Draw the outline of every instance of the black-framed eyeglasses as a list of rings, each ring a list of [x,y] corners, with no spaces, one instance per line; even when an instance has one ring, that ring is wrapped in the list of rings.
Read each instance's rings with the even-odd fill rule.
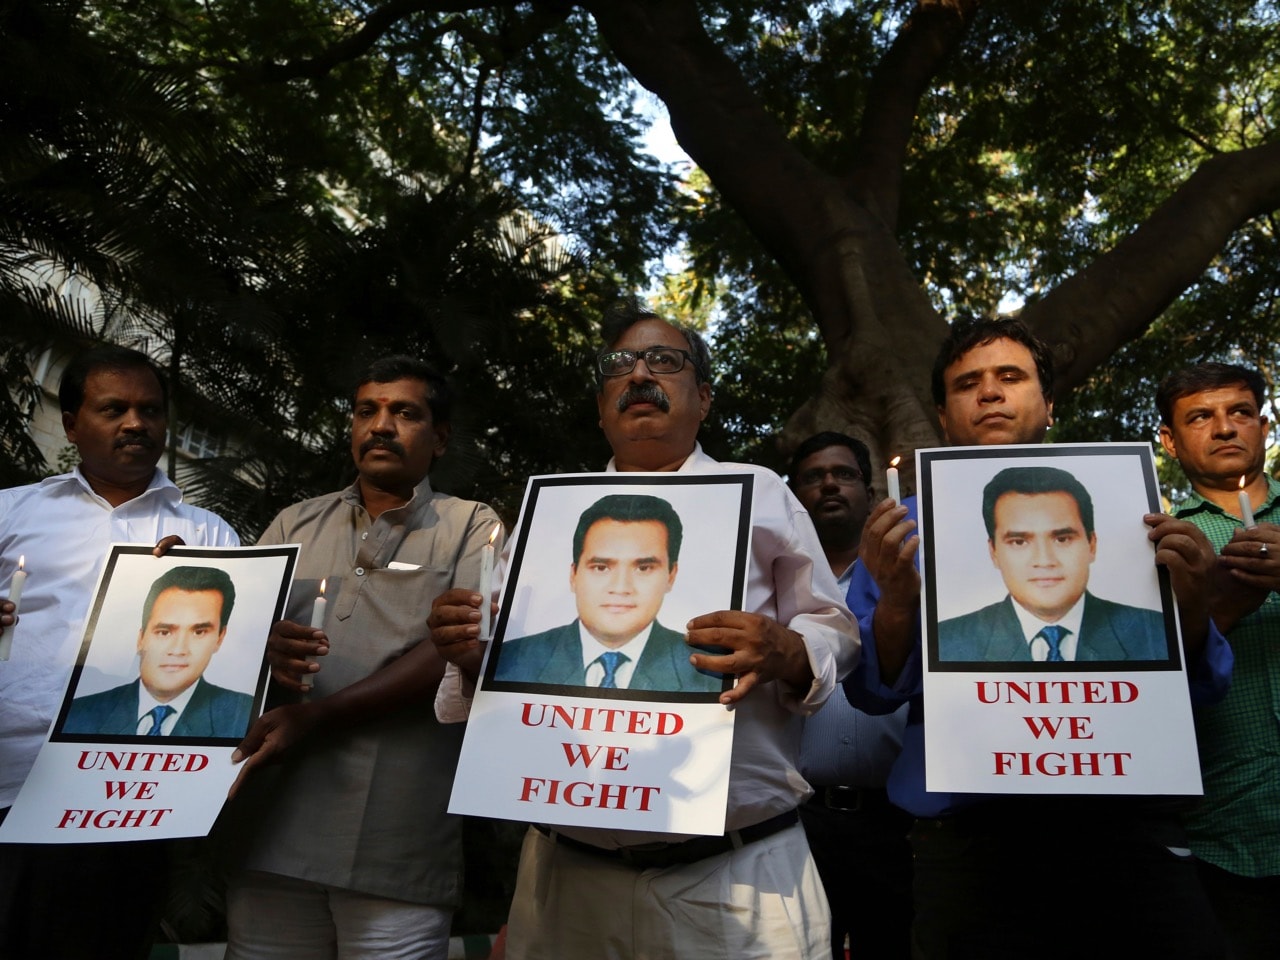
[[[797,487],[811,487],[818,486],[824,483],[829,474],[839,486],[852,486],[864,480],[861,472],[852,468],[841,467],[830,469],[813,469],[802,472],[796,478]]]
[[[693,355],[685,350],[669,346],[655,345],[640,351],[626,350],[611,350],[600,353],[597,357],[597,366],[601,375],[605,377],[621,376],[631,373],[639,360],[643,359],[649,372],[655,374],[675,374],[684,368],[686,361],[694,361]]]

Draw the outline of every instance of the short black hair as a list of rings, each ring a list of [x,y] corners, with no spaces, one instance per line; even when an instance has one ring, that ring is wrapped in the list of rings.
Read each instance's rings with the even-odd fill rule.
[[[662,523],[666,527],[669,568],[677,563],[682,540],[683,530],[679,516],[669,502],[656,496],[635,494],[614,494],[603,497],[590,506],[581,514],[573,539],[573,563],[575,567],[581,559],[587,532],[595,523],[605,520],[627,523],[654,521]]]
[[[1020,320],[1011,318],[958,319],[952,326],[950,333],[942,345],[933,365],[931,380],[932,392],[935,405],[943,408],[946,404],[946,370],[955,362],[975,347],[987,344],[998,339],[1009,339],[1026,347],[1034,359],[1043,397],[1048,402],[1053,401],[1054,373],[1051,349]]]
[[[225,630],[235,602],[236,592],[231,578],[224,570],[214,567],[179,566],[172,568],[160,576],[152,585],[145,600],[142,619],[142,630],[149,624],[156,598],[167,589],[176,589],[186,592],[197,592],[214,591],[221,594],[222,599],[219,630]]]
[[[1156,391],[1156,403],[1163,425],[1171,425],[1172,407],[1177,399],[1202,391],[1238,385],[1243,385],[1252,393],[1260,414],[1263,406],[1266,389],[1265,380],[1257,370],[1239,365],[1216,362],[1203,362],[1179,370],[1165,377]]]
[[[607,309],[601,321],[602,346],[598,354],[614,349],[615,345],[634,324],[647,320],[657,320],[666,323],[683,335],[689,345],[695,377],[698,384],[711,382],[711,361],[709,347],[700,333],[688,325],[659,316],[638,297],[631,296],[620,299]],[[597,365],[597,389],[602,390],[604,379]]]
[[[1072,474],[1059,468],[1040,466],[1004,468],[990,480],[984,489],[983,498],[983,517],[989,539],[995,540],[995,506],[1000,497],[1008,493],[1034,495],[1060,492],[1068,494],[1076,501],[1086,534],[1091,537],[1094,533],[1094,514],[1092,500],[1086,488]]]
[[[402,379],[418,379],[427,385],[427,399],[433,422],[437,424],[446,424],[450,422],[453,400],[452,391],[445,377],[429,364],[417,358],[406,355],[388,355],[375,360],[365,368],[352,393],[353,397],[367,383],[388,383]]]
[[[802,441],[791,457],[788,472],[788,484],[794,491],[799,464],[812,455],[829,447],[843,445],[852,451],[869,494],[872,490],[870,452],[865,443],[848,435],[834,431],[822,431]]]
[[[148,370],[156,377],[167,413],[169,398],[167,382],[158,365],[145,354],[139,351],[114,344],[104,343],[89,349],[74,357],[64,370],[59,383],[58,395],[60,410],[64,413],[77,413],[84,402],[85,383],[90,374],[103,369],[115,371],[138,370],[143,369]]]

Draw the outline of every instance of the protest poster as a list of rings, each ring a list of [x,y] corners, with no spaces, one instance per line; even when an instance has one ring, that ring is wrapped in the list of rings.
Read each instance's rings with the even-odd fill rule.
[[[0,831],[0,842],[50,843],[116,842],[206,835],[213,824],[237,771],[229,757],[261,710],[268,676],[264,653],[269,630],[284,608],[299,547],[295,545],[240,548],[172,548],[161,558],[153,557],[151,545],[112,544],[94,592],[78,657],[47,739]]]
[[[922,613],[926,639],[924,689],[931,722],[926,725],[926,783],[934,791],[1033,794],[1200,794],[1202,789],[1177,610],[1166,570],[1157,567],[1143,514],[1161,512],[1152,448],[1145,442],[953,448],[919,450]]]
[[[717,701],[732,680],[694,669],[683,633],[687,621],[713,610],[742,608],[749,551],[752,481],[750,474],[606,474],[531,477],[516,530],[499,569],[504,575],[494,638],[487,650],[462,749],[449,810],[497,818],[665,834],[723,834],[734,715]]]

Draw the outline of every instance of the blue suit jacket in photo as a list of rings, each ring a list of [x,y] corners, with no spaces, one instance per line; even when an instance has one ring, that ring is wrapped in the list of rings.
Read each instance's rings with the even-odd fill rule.
[[[254,700],[251,696],[212,685],[201,677],[197,682],[196,689],[169,736],[242,738],[248,730]],[[137,736],[140,680],[98,693],[74,699],[62,728],[62,733],[128,736]]]
[[[1162,613],[1101,599],[1087,592],[1075,657],[1076,661],[1168,660],[1168,650]],[[1025,638],[1010,597],[974,612],[940,622],[938,626],[938,653],[940,661],[973,661],[1008,662],[1031,661],[1030,648]]]
[[[532,635],[503,642],[496,653],[498,657],[495,680],[576,686],[585,686],[585,673],[578,621]],[[698,672],[689,662],[690,648],[685,644],[683,634],[664,627],[655,621],[641,658],[632,675],[628,689],[679,692],[719,692],[723,687],[721,675]]]

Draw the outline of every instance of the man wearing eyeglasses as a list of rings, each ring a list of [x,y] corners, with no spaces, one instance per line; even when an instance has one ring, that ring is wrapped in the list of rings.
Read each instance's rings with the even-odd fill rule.
[[[738,678],[719,700],[736,713],[724,836],[702,837],[558,826],[555,831],[535,825],[526,835],[508,925],[507,954],[510,959],[656,956],[710,960],[763,956],[826,960],[830,955],[828,906],[796,810],[810,791],[797,769],[801,718],[817,710],[858,657],[857,633],[804,508],[771,470],[712,460],[697,444],[697,433],[711,406],[709,353],[698,333],[665,320],[630,300],[605,317],[605,349],[597,356],[599,421],[613,451],[609,471],[749,472],[753,475],[751,555],[743,610],[708,612],[685,625],[690,647],[722,647],[725,653],[690,652],[692,666]],[[478,630],[481,596],[456,589],[438,597],[428,622],[441,655],[451,662],[435,704],[441,721],[465,719],[481,660]]]
[[[911,852],[907,837],[912,817],[889,801],[885,786],[888,774],[900,751],[907,710],[905,706],[891,714],[871,715],[855,708],[838,690],[815,716],[805,718],[800,750],[800,772],[815,790],[799,811],[831,907],[831,953],[833,960],[845,960],[847,944],[853,955],[890,960],[905,960],[910,956],[911,894]],[[843,593],[852,581],[862,534],[874,498],[869,448],[858,439],[827,430],[803,440],[792,455],[788,482],[815,525],[826,559]]]

